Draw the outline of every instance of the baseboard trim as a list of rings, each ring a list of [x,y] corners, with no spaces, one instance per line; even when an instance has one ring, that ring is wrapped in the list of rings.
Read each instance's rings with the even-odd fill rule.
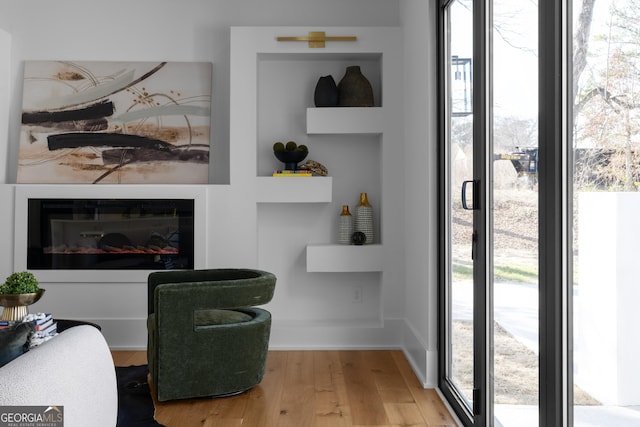
[[[318,350],[341,349],[402,349],[402,339],[403,319],[386,319],[382,321],[343,321],[321,322],[308,321],[296,322],[286,321],[274,322],[272,325],[270,341],[270,349],[277,350]]]
[[[426,388],[437,388],[437,351],[429,350],[419,335],[406,319],[387,319],[373,322],[363,321],[301,322],[275,321],[272,325],[269,350],[342,350],[401,349],[422,386]],[[147,341],[146,318],[112,318],[108,319],[92,318],[86,320],[100,325],[111,350],[146,350]]]
[[[386,319],[382,321],[367,321],[353,320],[324,322],[304,321],[274,321],[271,328],[270,349],[277,350],[319,350],[342,349],[403,349],[403,343],[402,336],[404,328],[404,319]],[[146,349],[147,341],[146,318],[117,318],[105,319],[94,318],[83,319],[100,325],[110,348],[114,350],[137,350]]]
[[[437,350],[428,350],[428,347],[420,336],[408,321],[405,320],[403,333],[404,341],[402,347],[405,355],[411,366],[424,388],[437,388]]]

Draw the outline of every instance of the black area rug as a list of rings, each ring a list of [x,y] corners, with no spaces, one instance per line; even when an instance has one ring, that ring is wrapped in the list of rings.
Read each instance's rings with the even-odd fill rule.
[[[164,427],[160,424],[153,419],[155,410],[153,401],[147,381],[148,368],[147,364],[142,366],[116,367],[116,371],[118,394],[118,410],[117,427]]]

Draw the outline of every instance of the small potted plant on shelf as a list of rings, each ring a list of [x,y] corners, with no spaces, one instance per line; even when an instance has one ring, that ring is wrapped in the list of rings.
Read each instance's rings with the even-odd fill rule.
[[[38,301],[42,296],[45,290],[39,287],[39,283],[32,273],[24,271],[25,272],[16,272],[7,277],[4,283],[0,287],[0,306],[4,307],[1,320],[8,320],[15,321],[23,319],[28,313],[28,306]]]
[[[273,148],[274,154],[276,158],[285,164],[285,170],[292,171],[298,170],[298,163],[305,159],[308,154],[308,149],[306,145],[302,144],[298,145],[295,141],[290,141],[285,144],[279,140],[278,142],[274,143]]]

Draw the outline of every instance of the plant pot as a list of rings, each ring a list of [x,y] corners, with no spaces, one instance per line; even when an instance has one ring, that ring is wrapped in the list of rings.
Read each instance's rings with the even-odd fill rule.
[[[28,306],[33,304],[41,298],[45,291],[45,289],[40,289],[37,293],[17,294],[0,294],[0,306],[4,307],[3,313],[0,320],[18,321],[23,319],[28,313]]]

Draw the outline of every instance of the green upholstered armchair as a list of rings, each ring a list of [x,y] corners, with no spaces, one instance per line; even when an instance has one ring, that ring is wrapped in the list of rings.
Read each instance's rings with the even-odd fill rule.
[[[272,298],[277,278],[270,272],[247,269],[210,269],[206,270],[167,271],[151,273],[148,277],[148,360],[152,383],[159,401],[198,397],[221,396],[240,393],[260,383],[264,375],[272,315],[267,311],[253,306],[268,303]]]

